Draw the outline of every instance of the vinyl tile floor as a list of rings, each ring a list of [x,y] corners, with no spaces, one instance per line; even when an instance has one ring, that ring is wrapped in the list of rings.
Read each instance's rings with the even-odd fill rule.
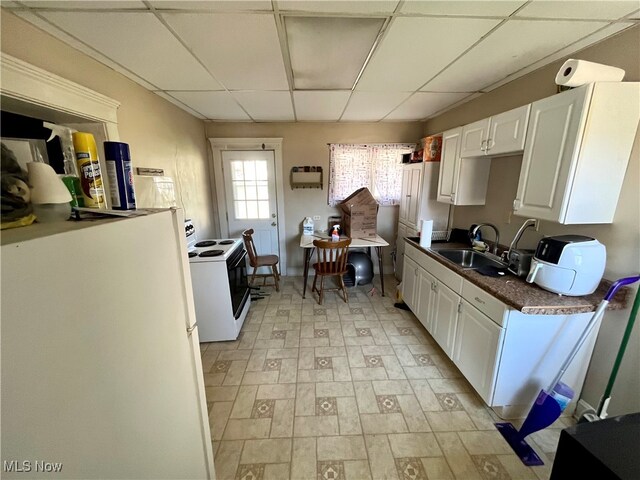
[[[411,312],[394,308],[396,283],[393,276],[385,276],[386,296],[382,298],[378,284],[348,288],[349,304],[333,293],[327,293],[322,306],[310,292],[302,299],[302,277],[283,277],[280,292],[268,286],[261,289],[269,296],[253,302],[237,341],[202,343],[201,351],[217,480],[310,479],[324,480],[381,479],[415,480],[426,479],[548,479],[561,429],[576,422],[565,416],[548,428],[527,438],[546,464],[539,467],[525,467],[493,426],[495,421],[504,421],[488,408]]]

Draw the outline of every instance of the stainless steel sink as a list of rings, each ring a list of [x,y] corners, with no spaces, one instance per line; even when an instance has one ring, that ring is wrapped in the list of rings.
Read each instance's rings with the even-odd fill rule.
[[[463,268],[476,269],[483,267],[490,266],[498,268],[507,268],[506,264],[491,258],[486,254],[469,249],[447,249],[443,250],[434,250],[435,253],[460,266]]]

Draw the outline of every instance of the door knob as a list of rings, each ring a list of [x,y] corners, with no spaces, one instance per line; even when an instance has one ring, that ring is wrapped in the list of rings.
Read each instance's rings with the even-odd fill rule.
[[[275,226],[274,227],[276,226],[276,222],[272,222],[271,226]]]

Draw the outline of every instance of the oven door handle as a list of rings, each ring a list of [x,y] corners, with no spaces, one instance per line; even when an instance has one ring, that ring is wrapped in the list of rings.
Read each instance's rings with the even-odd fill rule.
[[[247,254],[246,250],[243,250],[238,259],[230,268],[230,269],[234,269],[238,267],[245,258]]]

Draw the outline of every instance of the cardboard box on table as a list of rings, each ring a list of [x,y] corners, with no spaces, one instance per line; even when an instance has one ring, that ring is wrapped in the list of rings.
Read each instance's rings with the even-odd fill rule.
[[[342,212],[342,224],[345,235],[351,238],[375,238],[377,233],[377,215],[379,206],[372,194],[365,186],[357,190],[339,204],[339,207]]]

